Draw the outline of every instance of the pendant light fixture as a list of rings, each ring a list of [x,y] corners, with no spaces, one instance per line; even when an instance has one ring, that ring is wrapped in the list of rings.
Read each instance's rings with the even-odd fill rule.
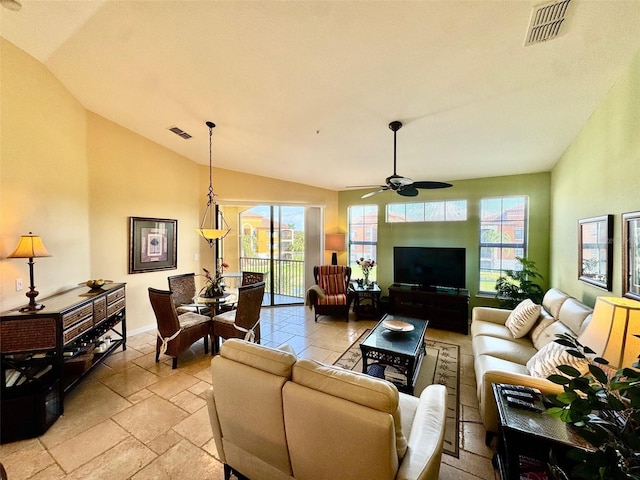
[[[217,240],[224,238],[230,231],[230,229],[222,214],[218,212],[217,204],[214,199],[215,195],[213,191],[212,180],[212,132],[216,125],[212,122],[207,120],[206,124],[209,129],[209,187],[207,197],[208,199],[205,211],[199,228],[195,231],[204,238],[208,243],[210,247],[214,246]],[[216,222],[216,214],[218,217],[219,222]]]

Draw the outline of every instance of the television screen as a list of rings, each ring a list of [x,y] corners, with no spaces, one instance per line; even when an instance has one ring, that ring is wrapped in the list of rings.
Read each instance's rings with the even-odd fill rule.
[[[416,285],[423,287],[435,287],[466,288],[466,249],[454,247],[394,247],[394,283]]]

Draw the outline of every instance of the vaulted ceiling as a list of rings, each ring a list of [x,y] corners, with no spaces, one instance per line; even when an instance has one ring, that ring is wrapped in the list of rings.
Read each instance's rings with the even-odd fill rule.
[[[208,130],[204,121],[214,121],[214,166],[338,190],[346,186],[377,184],[393,172],[393,134],[387,126],[393,119],[405,124],[398,134],[398,173],[419,180],[455,181],[462,179],[546,171],[551,169],[640,48],[640,1],[572,0],[558,38],[525,47],[523,43],[535,1],[261,1],[21,0],[21,11],[0,10],[0,35],[41,61],[87,109],[199,163],[208,164]],[[193,136],[186,140],[167,130],[174,125]]]

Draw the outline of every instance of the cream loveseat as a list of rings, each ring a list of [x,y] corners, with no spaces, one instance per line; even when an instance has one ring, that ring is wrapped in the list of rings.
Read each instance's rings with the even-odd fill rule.
[[[566,356],[557,355],[558,344],[545,346],[556,339],[556,334],[569,333],[578,336],[591,318],[592,309],[581,303],[560,290],[552,288],[545,293],[538,317],[527,334],[520,338],[514,338],[510,329],[504,326],[512,310],[487,307],[475,307],[472,312],[471,330],[475,372],[480,414],[487,433],[487,443],[491,438],[491,434],[497,432],[497,411],[491,385],[493,383],[502,383],[535,387],[546,393],[560,393],[563,388],[542,377],[532,376],[526,364],[537,360],[548,351],[554,360],[561,359],[563,364],[568,360]],[[535,355],[543,348],[542,355]]]
[[[212,385],[207,398],[214,440],[228,480],[231,472],[256,480],[304,478],[308,480],[345,479],[363,480],[422,479],[438,479],[444,436],[446,403],[446,387],[435,384],[426,388],[419,398],[399,393],[391,383],[362,374],[304,359],[297,360],[295,354],[234,339],[224,342],[219,355],[213,358],[211,363]]]

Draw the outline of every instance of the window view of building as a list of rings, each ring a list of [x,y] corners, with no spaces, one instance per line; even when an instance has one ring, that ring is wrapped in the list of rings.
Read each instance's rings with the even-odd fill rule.
[[[479,292],[495,293],[495,282],[503,274],[506,269],[516,270],[520,269],[520,264],[516,261],[516,257],[526,257],[527,247],[528,200],[525,196],[482,198],[480,205],[480,263],[479,267],[480,277]]]
[[[357,205],[348,207],[348,240],[349,238],[348,253],[349,265],[352,269],[352,278],[358,279],[363,277],[362,271],[357,262],[360,258],[377,260],[378,217],[378,205]],[[376,280],[376,268],[373,268],[369,276],[370,281]]]

